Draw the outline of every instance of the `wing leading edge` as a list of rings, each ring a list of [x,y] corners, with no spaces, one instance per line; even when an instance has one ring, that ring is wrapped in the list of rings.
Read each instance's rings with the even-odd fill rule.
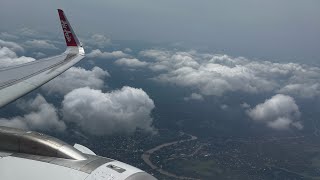
[[[17,99],[35,89],[46,83],[59,75],[74,65],[82,59],[85,55],[84,50],[74,32],[64,13],[61,9],[58,9],[59,16],[62,28],[66,42],[67,48],[65,52],[61,54],[56,56],[34,61],[29,63],[22,64],[10,67],[0,69],[0,108],[7,104]]]

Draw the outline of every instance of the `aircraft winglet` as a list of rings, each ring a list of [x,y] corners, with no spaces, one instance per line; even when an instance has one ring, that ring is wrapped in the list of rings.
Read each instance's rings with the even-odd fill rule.
[[[62,28],[66,42],[67,46],[80,46],[80,43],[76,36],[76,35],[73,30],[63,11],[64,10],[58,9],[58,11],[61,23]]]

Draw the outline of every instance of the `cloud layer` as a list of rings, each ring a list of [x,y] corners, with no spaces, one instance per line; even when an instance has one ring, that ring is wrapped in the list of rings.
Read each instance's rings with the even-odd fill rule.
[[[86,55],[86,57],[91,58],[103,58],[107,59],[116,58],[122,58],[129,57],[129,55],[121,51],[105,52],[100,51],[102,50],[96,49],[94,50],[93,50],[89,53]]]
[[[32,130],[63,131],[67,129],[66,122],[73,123],[82,129],[82,131],[93,135],[108,135],[118,133],[133,133],[138,129],[151,133],[155,131],[152,125],[151,111],[155,106],[153,101],[143,90],[125,86],[122,89],[113,91],[109,93],[104,93],[99,90],[90,89],[89,87],[81,88],[76,89],[65,95],[60,109],[56,108],[45,100],[44,97],[38,94],[35,99],[26,101],[22,100],[18,101],[17,106],[18,108],[27,112],[25,115],[8,118],[0,118],[0,125],[5,126]],[[59,114],[56,112],[62,112]]]
[[[201,94],[193,93],[188,97],[185,97],[184,99],[185,101],[194,100],[200,101],[204,100],[203,96]]]
[[[141,61],[135,58],[122,58],[115,61],[116,66],[117,65],[122,66],[132,67],[130,68],[143,67],[148,65],[148,63],[147,62]]]
[[[0,39],[0,47],[6,47],[10,49],[15,52],[24,52],[24,48],[18,44],[14,42],[6,41]]]
[[[8,118],[0,118],[0,124],[6,126],[34,130],[60,131],[64,131],[67,127],[65,122],[75,122],[85,132],[96,135],[100,135],[118,133],[132,133],[138,129],[150,132],[154,131],[152,125],[151,110],[155,107],[153,102],[143,90],[129,87],[123,87],[122,89],[113,91],[109,93],[104,93],[97,89],[101,89],[105,86],[104,81],[105,77],[110,76],[108,72],[98,67],[94,67],[91,71],[78,67],[73,67],[41,88],[50,93],[59,93],[65,96],[60,109],[55,108],[54,105],[48,103],[42,95],[37,95],[35,99],[31,100],[20,100],[17,104],[18,108],[26,112],[25,115]],[[34,61],[34,59],[23,56],[19,58],[15,51],[23,51],[24,49],[14,43],[1,41],[1,43],[9,47],[2,47],[0,44],[0,66],[4,67],[17,64]],[[119,58],[129,56],[121,51],[116,51],[108,53],[98,50],[91,53],[92,57],[99,56],[105,58]]]
[[[68,70],[48,83],[41,87],[43,89],[49,93],[59,93],[64,95],[73,90],[78,88],[85,87],[89,87],[95,89],[100,89],[104,87],[104,79],[109,76],[110,76],[108,72],[98,67],[94,67],[92,70],[88,70],[78,67],[73,67]]]
[[[111,39],[105,36],[106,35],[98,34],[94,34],[92,35],[88,38],[84,39],[85,46],[86,45],[92,46],[94,47],[103,48],[107,46],[112,44]]]
[[[263,103],[259,104],[255,107],[251,109],[247,110],[247,113],[252,120],[259,122],[264,123],[271,128],[280,130],[283,129],[287,129],[291,127],[295,127],[299,129],[302,129],[302,124],[298,121],[300,117],[300,111],[293,98],[289,96],[280,94],[278,94],[267,100]]]
[[[319,97],[320,93],[320,68],[294,63],[274,63],[269,61],[251,60],[241,57],[235,58],[225,55],[199,53],[195,51],[181,52],[176,52],[153,49],[139,52],[140,58],[145,59],[149,59],[147,67],[159,74],[153,79],[159,82],[168,83],[196,90],[203,95],[208,95],[221,96],[226,93],[231,92],[261,93],[265,92],[280,93],[306,98]]]
[[[19,116],[8,119],[2,118],[1,117],[0,122],[1,126],[5,126],[18,128],[23,129],[39,130],[58,131],[63,131],[67,128],[66,127],[65,123],[59,119],[56,108],[51,104],[48,103],[41,95],[37,95],[35,99],[34,100],[24,101],[20,101],[20,102],[18,106],[20,109],[31,111],[23,116]]]
[[[21,64],[33,61],[36,59],[29,57],[27,57],[23,56],[19,57],[17,55],[14,51],[6,47],[1,47],[0,45],[0,68],[7,67],[9,66]]]
[[[24,45],[29,48],[32,47],[30,48],[41,49],[58,49],[55,45],[50,43],[46,40],[29,40],[27,41],[26,41]]]
[[[123,87],[122,89],[110,92],[111,93],[104,93],[99,90],[95,90],[88,88],[82,88],[74,90],[66,95],[63,104],[62,113],[63,111],[63,116],[66,121],[73,122],[79,125],[82,130],[96,135],[100,135],[118,133],[133,133],[137,128],[147,131],[153,131],[152,124],[152,119],[150,116],[151,110],[155,107],[153,102],[143,90],[129,87]]]

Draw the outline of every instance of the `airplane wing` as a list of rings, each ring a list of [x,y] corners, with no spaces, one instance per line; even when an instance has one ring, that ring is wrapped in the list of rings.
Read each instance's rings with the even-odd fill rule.
[[[62,10],[58,9],[60,19],[67,46],[67,48],[65,52],[59,55],[27,63],[0,69],[0,107],[1,107],[17,99],[42,85],[51,80],[65,71],[74,65],[82,59],[85,55],[84,50],[75,34],[64,13]]]
[[[73,147],[64,142],[50,136],[35,132],[22,130],[0,126],[0,180],[16,180],[20,179],[35,180],[103,180],[156,180],[154,177],[139,169],[116,160],[95,155],[89,148],[77,144]]]
[[[110,180],[156,180],[154,177],[139,169],[124,163],[108,158],[97,156],[93,151],[86,147],[78,144],[71,146],[64,142],[52,137],[39,133],[0,126],[0,180],[16,180],[20,179],[35,180]],[[0,70],[0,108],[42,85],[59,75],[78,62],[83,58],[85,53],[62,10],[58,10],[61,23],[67,45],[67,50],[60,55],[28,63],[1,69]]]

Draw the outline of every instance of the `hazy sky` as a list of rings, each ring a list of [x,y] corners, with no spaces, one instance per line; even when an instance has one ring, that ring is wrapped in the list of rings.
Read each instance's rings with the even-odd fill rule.
[[[157,42],[180,42],[202,47],[207,47],[211,50],[242,56],[261,57],[313,61],[320,58],[319,52],[320,48],[320,0],[270,0],[266,1],[254,0],[197,0],[119,0],[92,0],[88,1],[80,0],[57,1],[39,0],[0,0],[0,19],[1,25],[0,30],[9,30],[23,27],[27,27],[42,31],[51,32],[57,34],[59,33],[56,8],[63,8],[80,36],[89,33],[101,33],[107,35],[116,40],[139,40]]]

